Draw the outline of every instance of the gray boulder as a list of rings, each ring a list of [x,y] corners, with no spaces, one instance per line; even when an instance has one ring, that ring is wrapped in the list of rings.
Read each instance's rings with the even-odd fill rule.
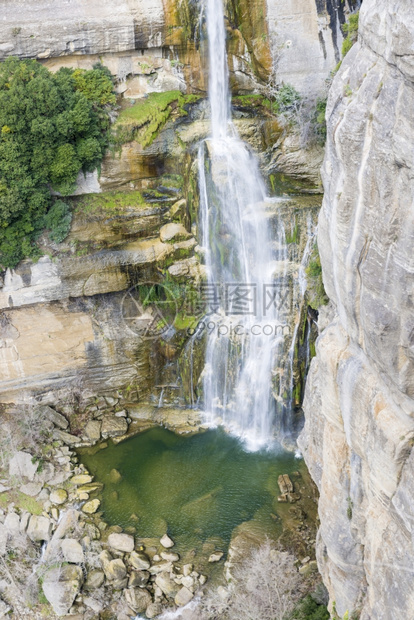
[[[63,616],[67,614],[72,606],[75,599],[80,590],[83,580],[83,575],[80,567],[73,565],[64,566],[51,568],[46,574],[42,586],[45,596],[51,605],[54,611],[57,616]]]

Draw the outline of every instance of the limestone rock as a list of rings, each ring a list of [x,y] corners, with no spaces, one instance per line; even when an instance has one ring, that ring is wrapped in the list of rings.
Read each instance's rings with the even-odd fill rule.
[[[147,618],[150,619],[154,618],[161,614],[163,610],[163,607],[161,602],[156,601],[154,602],[149,604],[147,608],[145,613]]]
[[[88,474],[80,474],[73,476],[70,480],[71,483],[75,485],[84,485],[92,482],[93,481],[93,477]]]
[[[84,429],[84,431],[87,437],[92,441],[97,441],[100,439],[101,435],[101,422],[97,420],[90,420],[86,425]]]
[[[82,547],[78,541],[74,539],[64,539],[61,543],[61,547],[64,558],[66,562],[78,564],[82,564],[84,561],[84,553]]]
[[[144,570],[149,569],[151,565],[150,561],[148,557],[143,551],[138,552],[134,551],[129,555],[129,561],[132,567],[138,570]]]
[[[41,406],[37,410],[41,416],[49,420],[57,427],[64,431],[68,429],[69,423],[67,419],[61,414],[57,412],[49,406]]]
[[[28,453],[23,451],[19,451],[10,459],[9,466],[9,476],[16,476],[26,478],[33,482],[38,466],[37,462],[33,462],[33,457]]]
[[[178,592],[176,595],[174,600],[177,606],[181,607],[186,605],[193,599],[194,595],[187,587],[182,587]]]
[[[108,538],[108,543],[113,549],[124,552],[129,553],[134,550],[134,537],[128,534],[116,533],[111,533]]]
[[[114,484],[120,482],[122,478],[122,476],[118,470],[116,469],[112,469],[109,474],[109,478],[110,482]]]
[[[176,223],[170,223],[163,226],[160,230],[160,238],[163,243],[165,243],[187,239],[191,237],[191,233],[186,230],[182,224]]]
[[[179,561],[180,557],[179,554],[171,552],[162,551],[160,555],[162,559],[163,559],[170,562],[175,562]]]
[[[26,484],[21,486],[20,486],[19,490],[26,495],[33,497],[37,496],[41,492],[43,485],[41,482],[30,482]]]
[[[137,587],[141,587],[145,586],[148,582],[150,577],[150,572],[143,570],[135,571],[135,570],[131,572],[128,582],[128,587],[130,588]]]
[[[127,421],[123,418],[119,418],[114,416],[105,416],[102,420],[101,434],[103,438],[115,437],[124,435],[128,429],[128,425]]]
[[[92,569],[87,575],[86,582],[85,580],[84,588],[91,591],[95,590],[101,587],[105,580],[105,575],[103,571],[96,569]]]
[[[124,579],[127,573],[126,567],[123,561],[120,558],[109,561],[107,564],[103,565],[104,572],[106,577],[109,581],[118,581]]]
[[[127,604],[137,613],[144,613],[149,604],[152,602],[152,598],[148,590],[140,588],[129,588],[125,590],[124,589],[124,593]]]
[[[161,538],[160,542],[163,547],[168,549],[174,546],[174,541],[166,534]]]
[[[180,588],[173,580],[168,572],[162,572],[156,576],[155,583],[160,589],[167,597],[174,598]]]
[[[82,511],[88,514],[94,514],[99,508],[100,504],[100,500],[96,499],[92,499],[94,500],[87,501],[84,505],[83,504]]]
[[[52,523],[48,517],[43,516],[31,515],[27,530],[28,535],[34,542],[49,541],[51,536],[52,527]]]
[[[220,551],[217,551],[215,552],[209,556],[208,561],[208,562],[212,563],[219,562],[222,558],[224,554],[224,553]]]
[[[50,494],[49,498],[52,503],[58,505],[64,504],[66,502],[68,498],[68,494],[66,490],[64,489],[54,489]]]
[[[83,582],[83,575],[80,567],[72,565],[64,565],[64,566],[52,568],[46,572],[42,585],[43,591],[57,616],[62,616],[68,613],[78,593]]]
[[[60,430],[56,430],[54,434],[56,438],[56,439],[60,440],[65,444],[69,446],[73,446],[79,443],[80,443],[80,438],[73,435],[65,431]]]

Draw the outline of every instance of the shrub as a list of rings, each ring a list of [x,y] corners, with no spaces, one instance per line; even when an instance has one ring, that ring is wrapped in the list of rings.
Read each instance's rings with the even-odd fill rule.
[[[302,98],[298,91],[290,84],[284,84],[276,91],[274,99],[273,107],[274,113],[285,113],[291,111],[296,111],[299,107]]]
[[[67,204],[60,200],[56,200],[44,218],[44,227],[50,231],[49,236],[52,241],[59,243],[65,239],[69,232],[72,219],[72,214]]]
[[[288,620],[329,620],[330,615],[325,605],[319,604],[313,599],[311,595],[308,595],[301,601]]]
[[[359,18],[359,11],[350,15],[348,23],[344,24],[342,28],[344,32],[348,36],[344,39],[342,47],[342,56],[344,57],[349,51],[357,40],[358,36]]]
[[[35,60],[20,60],[10,57],[0,64],[0,267],[13,267],[25,256],[35,257],[39,252],[35,242],[44,224],[44,218],[52,204],[51,187],[63,195],[70,195],[75,185],[79,170],[91,171],[99,165],[108,144],[109,108],[115,101],[112,82],[106,69],[97,67],[90,71],[74,70],[65,67],[53,74]]]

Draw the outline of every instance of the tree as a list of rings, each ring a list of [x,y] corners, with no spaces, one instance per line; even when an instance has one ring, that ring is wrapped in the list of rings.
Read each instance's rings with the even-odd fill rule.
[[[101,161],[108,143],[108,132],[110,125],[109,112],[115,101],[112,82],[107,70],[99,64],[90,71],[62,68],[54,75],[36,61],[10,57],[0,65],[0,265],[13,268],[24,256],[35,256],[37,251],[35,241],[45,224],[45,216],[53,204],[51,189],[65,197],[73,191],[79,171],[93,171]]]

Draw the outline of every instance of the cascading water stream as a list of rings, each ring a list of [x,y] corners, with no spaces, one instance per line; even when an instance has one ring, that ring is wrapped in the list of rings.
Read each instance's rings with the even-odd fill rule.
[[[270,443],[274,437],[275,401],[272,395],[272,367],[283,346],[282,323],[276,295],[286,278],[287,253],[283,224],[279,219],[276,248],[271,242],[265,189],[256,160],[239,137],[231,121],[224,20],[222,0],[207,0],[207,25],[209,44],[209,96],[211,111],[211,137],[201,144],[199,152],[199,175],[202,228],[208,278],[207,293],[210,312],[207,325],[208,337],[204,375],[204,405],[210,424],[222,423],[246,442],[248,448],[257,449]]]

